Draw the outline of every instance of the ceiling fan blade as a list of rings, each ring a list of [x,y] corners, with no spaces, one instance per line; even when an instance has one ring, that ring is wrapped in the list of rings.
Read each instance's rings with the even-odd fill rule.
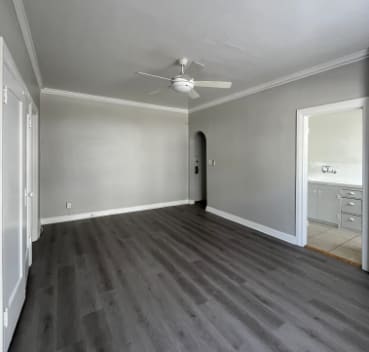
[[[163,89],[157,89],[155,90],[154,90],[148,93],[148,95],[152,96],[155,95],[159,94],[162,90]]]
[[[185,73],[200,71],[205,68],[205,64],[201,63],[197,61],[192,61],[185,67],[184,72]]]
[[[200,97],[199,93],[194,89],[192,89],[188,94],[191,99],[196,99]]]
[[[159,79],[171,81],[171,79],[166,77],[164,77],[157,75],[152,74],[143,72],[135,72],[138,74],[142,76],[147,77],[159,78]]]
[[[231,88],[232,84],[232,82],[218,81],[194,81],[194,85],[195,87],[218,88],[227,88],[225,89]]]

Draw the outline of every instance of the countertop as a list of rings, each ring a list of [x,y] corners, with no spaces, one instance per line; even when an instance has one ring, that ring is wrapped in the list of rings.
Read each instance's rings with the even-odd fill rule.
[[[362,189],[362,184],[360,183],[356,180],[350,180],[334,179],[336,180],[328,179],[323,178],[309,177],[308,180],[309,183],[322,184],[338,186],[343,187],[353,188],[357,188]]]

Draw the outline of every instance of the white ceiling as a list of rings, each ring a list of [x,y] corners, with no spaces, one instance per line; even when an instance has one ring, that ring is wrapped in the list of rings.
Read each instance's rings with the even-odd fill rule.
[[[24,0],[25,7],[37,53],[45,87],[178,107],[194,107],[216,99],[360,50],[369,48],[369,0],[182,0],[78,0]],[[232,90],[223,90],[199,88],[201,98],[190,102],[186,96],[167,90],[155,96],[148,95],[150,91],[167,86],[165,81],[147,79],[135,75],[136,70],[173,77],[177,70],[173,65],[174,60],[182,55],[205,63],[206,69],[196,74],[197,79],[233,80]]]

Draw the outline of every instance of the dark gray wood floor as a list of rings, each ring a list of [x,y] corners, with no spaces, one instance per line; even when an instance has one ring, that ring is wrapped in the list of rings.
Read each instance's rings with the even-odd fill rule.
[[[207,213],[195,206],[183,206],[46,226],[41,239],[34,246],[34,261],[29,280],[27,300],[10,351],[35,352],[114,351],[157,352],[195,351],[208,352],[248,351],[252,352],[273,351],[341,351],[345,352],[369,351],[369,276],[358,269],[311,251],[293,247],[255,233],[243,227]]]

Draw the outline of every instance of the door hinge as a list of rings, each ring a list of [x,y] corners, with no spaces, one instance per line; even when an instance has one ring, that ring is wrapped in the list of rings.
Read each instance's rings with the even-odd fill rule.
[[[8,317],[9,319],[8,314],[8,309],[7,307],[4,311],[3,319],[4,321],[4,327],[7,328],[8,326]]]
[[[3,91],[3,103],[6,104],[7,104],[8,100],[8,87],[6,86],[4,86]]]

